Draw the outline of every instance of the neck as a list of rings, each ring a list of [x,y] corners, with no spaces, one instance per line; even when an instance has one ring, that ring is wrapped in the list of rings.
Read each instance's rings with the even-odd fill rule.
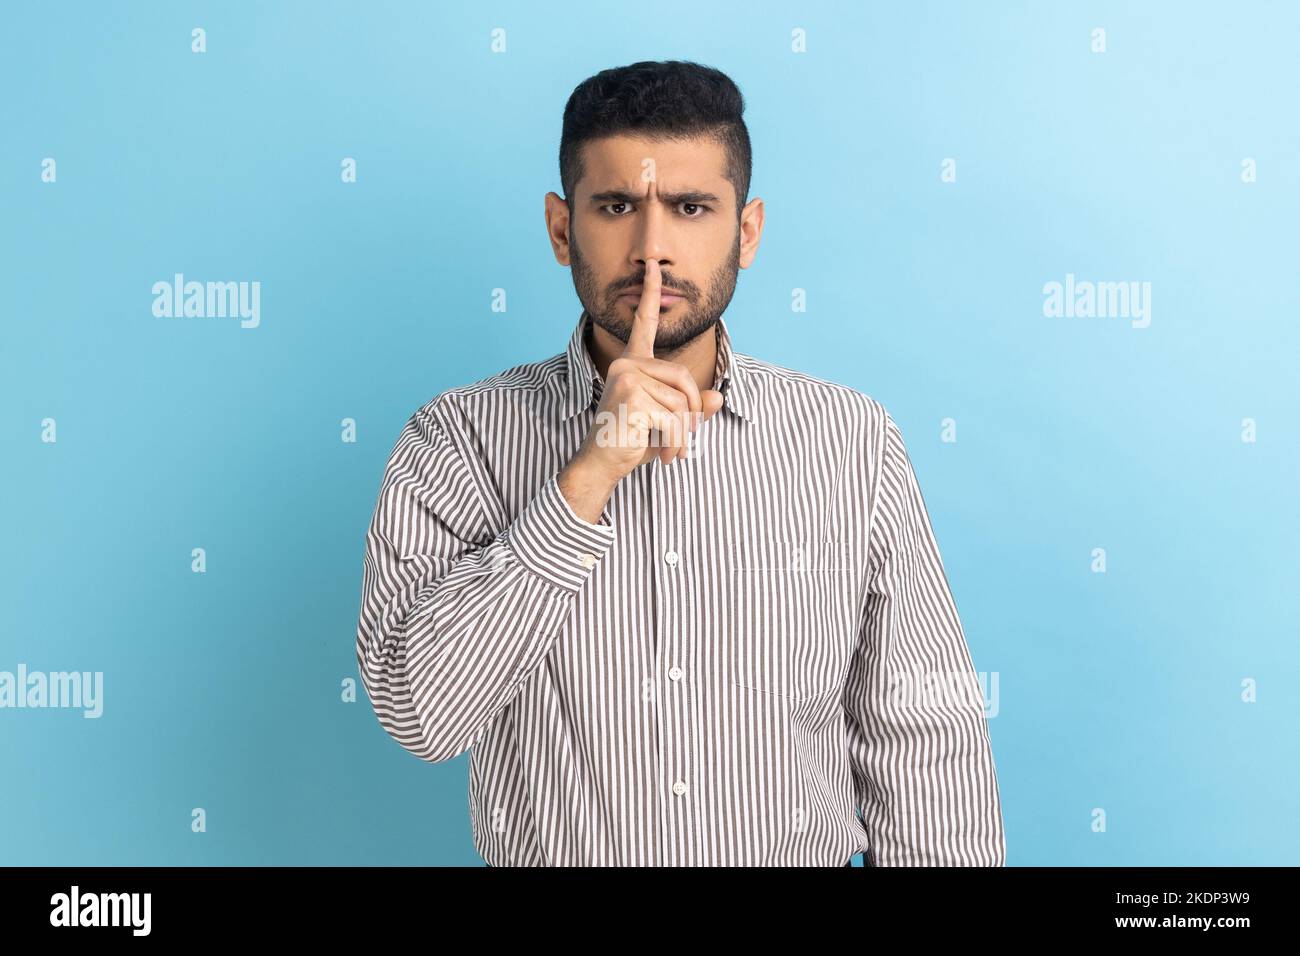
[[[717,358],[717,323],[676,350],[668,351],[655,350],[655,358],[680,364],[688,370],[700,391],[716,388],[715,377]],[[588,327],[587,346],[590,357],[602,379],[606,379],[608,367],[613,360],[623,354],[627,344],[591,321]]]

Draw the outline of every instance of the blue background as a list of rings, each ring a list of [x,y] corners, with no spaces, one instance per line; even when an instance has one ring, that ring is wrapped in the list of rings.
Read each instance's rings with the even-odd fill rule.
[[[88,721],[76,710],[0,710],[0,864],[475,864],[466,796],[468,756],[437,766],[418,761],[383,733],[365,696],[341,702],[341,681],[356,677],[355,640],[364,537],[386,458],[407,415],[442,390],[562,351],[581,308],[545,237],[542,195],[556,189],[560,115],[572,87],[597,70],[643,59],[693,59],[725,70],[743,89],[767,230],[726,314],[738,350],[858,388],[885,404],[904,430],[978,670],[999,674],[998,714],[990,720],[1012,864],[1294,864],[1300,859],[1297,611],[1297,387],[1300,12],[1295,4],[748,4],[368,4],[268,3],[30,4],[7,8],[0,34],[0,259],[3,269],[0,669],[104,671],[104,716]],[[262,321],[155,318],[151,285],[179,271],[192,280],[260,280]],[[1043,284],[1082,279],[1152,282],[1152,323],[1043,316]],[[191,548],[207,549],[207,573],[190,572]],[[358,182],[340,182],[342,158],[358,160]],[[58,420],[57,444],[40,441],[43,418]],[[1092,28],[1106,28],[1107,52],[1090,53]],[[190,52],[194,26],[207,29],[207,53]],[[207,833],[190,832],[193,807],[207,810]],[[40,182],[43,158],[57,159],[57,183]],[[491,311],[492,289],[508,290],[508,313]],[[341,419],[357,420],[357,443],[340,441]],[[793,28],[807,30],[807,53],[790,52]],[[1258,183],[1241,182],[1243,158],[1257,160]],[[1091,573],[1094,547],[1107,549],[1107,573]],[[940,182],[940,163],[957,159],[957,182]],[[506,29],[507,52],[490,52],[494,27]],[[794,288],[807,290],[808,312],[791,312]],[[1242,419],[1257,421],[1258,442],[1241,441]],[[1240,700],[1244,678],[1258,682],[1258,702]],[[950,416],[959,441],[939,440]]]

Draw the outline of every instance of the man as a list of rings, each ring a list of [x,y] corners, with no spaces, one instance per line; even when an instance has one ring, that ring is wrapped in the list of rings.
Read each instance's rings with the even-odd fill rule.
[[[606,70],[578,85],[565,108],[560,156],[563,197],[546,195],[546,221],[555,257],[571,271],[584,310],[565,352],[441,394],[412,414],[391,453],[367,539],[357,650],[361,676],[382,726],[411,753],[435,763],[470,751],[470,809],[475,845],[490,865],[841,865],[863,850],[870,865],[1003,865],[1005,850],[1000,798],[981,697],[923,501],[900,432],[884,407],[863,393],[734,351],[723,317],[741,268],[753,263],[763,227],[763,201],[747,199],[752,158],[740,91],[719,71],[677,61]]]

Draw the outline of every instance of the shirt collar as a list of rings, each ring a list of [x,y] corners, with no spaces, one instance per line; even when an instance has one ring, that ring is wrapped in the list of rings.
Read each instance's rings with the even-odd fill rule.
[[[570,338],[567,349],[567,386],[564,418],[566,422],[590,407],[599,399],[604,383],[590,356],[587,344],[591,317],[584,309]],[[717,324],[717,355],[714,385],[724,396],[723,409],[752,423],[757,422],[742,363],[736,360],[738,353],[733,351],[730,333],[723,318],[719,317]]]

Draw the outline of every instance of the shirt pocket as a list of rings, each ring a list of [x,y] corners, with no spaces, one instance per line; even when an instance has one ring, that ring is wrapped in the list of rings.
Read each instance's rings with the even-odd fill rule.
[[[795,700],[815,698],[840,689],[855,637],[857,579],[850,550],[844,542],[825,540],[795,541],[753,537],[730,547],[728,565],[731,612],[722,630],[723,665],[731,684]]]

